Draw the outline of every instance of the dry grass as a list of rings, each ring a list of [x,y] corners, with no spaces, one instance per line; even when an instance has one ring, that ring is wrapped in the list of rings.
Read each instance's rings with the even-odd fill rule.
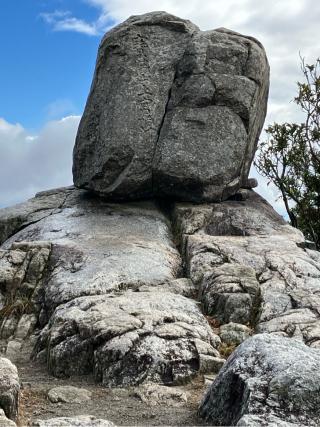
[[[222,357],[227,358],[230,356],[237,347],[237,345],[235,344],[231,344],[221,343],[221,344],[218,349]]]

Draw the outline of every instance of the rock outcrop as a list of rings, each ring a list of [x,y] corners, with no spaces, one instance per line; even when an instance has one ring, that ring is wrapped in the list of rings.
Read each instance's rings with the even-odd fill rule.
[[[320,343],[319,315],[320,263],[320,253],[304,247],[304,238],[301,232],[291,227],[265,202],[251,191],[244,190],[242,194],[247,199],[243,201],[229,201],[215,205],[199,205],[177,204],[175,208],[176,227],[180,233],[190,278],[199,288],[199,296],[206,314],[214,317],[221,324],[232,322],[251,326],[257,332],[273,332],[291,337],[298,337],[311,347],[318,347]]]
[[[280,334],[284,344],[279,345],[280,357],[288,361],[296,340],[300,340],[304,356],[313,362],[320,342],[319,329],[318,294],[320,287],[320,254],[305,247],[302,233],[290,227],[262,198],[250,190],[241,190],[236,199],[214,204],[175,203],[162,205],[154,202],[109,203],[82,190],[67,188],[40,194],[34,199],[13,208],[0,211],[1,229],[12,229],[1,248],[2,300],[6,309],[2,311],[2,342],[7,352],[22,350],[26,339],[32,339],[35,361],[46,361],[49,371],[57,377],[93,373],[97,381],[109,386],[135,386],[143,383],[180,384],[188,381],[196,375],[216,372],[224,365],[224,360],[240,343],[244,352],[251,342],[249,336],[263,332],[271,333],[270,338],[255,338],[259,344],[259,355],[268,352],[269,341]],[[241,413],[241,423],[250,423],[254,421],[284,419],[276,412],[261,409],[267,403],[262,403],[256,411]],[[210,391],[199,413],[212,421],[218,422],[210,408],[227,405],[227,398],[221,397],[221,402],[216,402],[217,393]],[[12,295],[11,303],[27,297],[27,313],[19,309],[15,314],[8,307],[8,295]],[[228,387],[223,373],[230,366],[229,361],[211,387]],[[256,366],[263,381],[268,372],[265,363],[258,364],[255,359],[251,363]],[[315,423],[315,419],[299,416],[292,423]],[[32,328],[27,327],[26,315],[33,316]],[[295,381],[290,370],[286,374],[285,382]],[[301,414],[306,412],[304,401],[301,401]],[[5,313],[11,313],[11,321],[5,318]],[[236,360],[242,351],[231,356]],[[220,423],[232,423],[227,418]]]
[[[212,380],[198,413],[213,425],[280,426],[319,426],[320,310],[320,254],[308,247],[302,234],[288,225],[263,199],[251,190],[257,183],[247,177],[266,111],[269,70],[263,47],[255,39],[224,29],[203,32],[191,23],[163,12],[156,13],[132,17],[106,34],[100,45],[94,79],[76,141],[73,170],[76,186],[43,192],[25,203],[0,211],[0,352],[20,364],[23,358],[32,356],[32,364],[39,366],[45,362],[47,370],[62,382],[67,378],[93,378],[88,387],[65,383],[45,388],[45,404],[49,395],[56,418],[51,415],[33,425],[42,426],[113,425],[109,419],[123,425],[121,417],[130,393],[135,405],[146,405],[150,422],[158,405],[178,411],[195,402],[191,389]],[[16,418],[19,386],[16,368],[4,357],[0,362],[0,422]],[[116,420],[98,407],[98,416],[60,417],[55,408],[81,402],[81,414],[88,414],[97,396],[106,402],[112,395],[103,395],[92,386],[93,380],[117,391],[121,415]],[[24,390],[23,399],[33,396],[32,384]],[[135,416],[129,415],[124,424],[136,423]],[[35,416],[27,411],[27,421]]]
[[[80,190],[61,189],[55,193],[41,194],[25,206],[15,207],[12,214],[5,210],[2,222],[11,221],[13,216],[26,211],[31,205],[38,211],[42,198],[59,200],[56,210],[50,211],[38,221],[25,222],[21,230],[6,240],[2,247],[2,252],[7,264],[6,270],[13,273],[5,282],[8,289],[16,289],[11,276],[18,277],[17,271],[22,271],[20,281],[24,287],[32,281],[27,276],[31,267],[24,269],[20,267],[27,254],[23,250],[32,248],[38,258],[46,250],[38,265],[37,292],[33,293],[28,310],[37,316],[36,324],[40,331],[35,352],[47,361],[50,372],[57,376],[75,375],[93,373],[98,381],[110,386],[134,385],[147,381],[166,383],[178,383],[187,379],[199,372],[213,369],[220,360],[218,349],[221,340],[213,332],[194,299],[194,288],[191,281],[181,277],[182,265],[180,255],[173,243],[168,219],[152,201],[127,204],[109,204],[102,200],[94,198]],[[9,344],[16,339],[16,327],[9,330],[3,338]],[[64,203],[60,204],[59,192],[64,194]],[[18,326],[20,312],[13,318]],[[45,273],[45,284],[41,279]]]
[[[156,12],[140,16],[133,16],[107,33],[100,44],[94,78],[84,114],[80,124],[74,150],[73,172],[75,185],[93,191],[110,199],[123,200],[160,196],[196,201],[220,201],[235,193],[242,186],[248,186],[247,178],[265,116],[269,82],[269,67],[263,47],[257,40],[225,29],[202,32],[190,22],[162,12]]]
[[[243,201],[229,201],[215,205],[176,204],[174,211],[175,223],[181,240],[181,244],[190,278],[199,288],[199,295],[204,313],[212,317],[212,321],[222,340],[220,351],[225,348],[233,350],[239,342],[234,334],[230,335],[230,329],[239,332],[243,324],[246,333],[259,334],[244,341],[228,360],[209,390],[200,408],[200,414],[214,425],[319,425],[319,412],[310,408],[317,408],[320,395],[317,374],[320,357],[319,351],[320,337],[320,319],[318,295],[320,288],[320,254],[305,247],[303,234],[289,226],[259,197],[251,191],[242,191]]]

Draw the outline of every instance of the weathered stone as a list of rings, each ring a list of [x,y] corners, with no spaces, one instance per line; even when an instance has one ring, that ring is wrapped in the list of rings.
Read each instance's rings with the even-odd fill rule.
[[[47,348],[48,365],[51,372],[56,376],[81,374],[93,371],[97,380],[109,386],[118,386],[135,385],[144,382],[179,383],[199,372],[202,353],[216,355],[220,340],[212,331],[194,301],[179,295],[163,292],[127,292],[121,295],[96,296],[77,298],[57,308],[48,325],[41,333],[40,349]],[[203,348],[200,347],[198,341],[203,342]]]
[[[252,334],[252,330],[248,327],[244,325],[236,323],[230,322],[230,323],[222,325],[220,329],[219,335],[223,343],[225,343],[228,345],[238,345],[240,344]]]
[[[28,337],[29,334],[32,333],[37,322],[37,317],[33,314],[23,314],[20,318],[19,322],[15,331],[15,338],[19,340],[23,340]]]
[[[0,358],[0,409],[4,409],[3,410],[7,418],[14,420],[16,419],[18,412],[18,406],[19,398],[20,386],[17,368],[7,359]]]
[[[1,408],[0,411],[0,427],[17,427],[15,423],[16,422],[14,422],[6,417],[4,412]]]
[[[171,387],[163,386],[155,384],[146,384],[135,389],[134,394],[142,401],[147,403],[152,406],[162,405],[171,406],[182,406],[187,404],[188,398],[187,393],[180,389],[176,387]]]
[[[53,403],[63,402],[64,403],[72,403],[79,404],[87,401],[91,399],[92,393],[85,389],[72,386],[59,386],[53,388],[49,390],[48,395],[48,399]]]
[[[37,194],[35,197],[23,203],[21,203],[11,207],[0,209],[0,245],[7,239],[19,230],[30,224],[38,221],[58,211],[62,208],[70,191],[72,191],[72,187],[68,187],[64,188],[60,188],[42,192]]]
[[[83,416],[69,417],[60,417],[43,420],[38,420],[33,423],[33,427],[112,427],[116,426],[111,422],[103,419],[100,419],[90,415],[81,415]]]
[[[320,424],[320,392],[319,388],[320,354],[318,350],[311,349],[299,341],[268,334],[259,334],[243,342],[228,360],[206,394],[200,406],[199,413],[208,421],[214,425],[271,425],[269,424],[288,426],[292,425],[297,426],[303,425],[316,426]],[[253,420],[257,424],[250,424]]]
[[[24,228],[4,243],[3,248],[8,249],[18,241],[22,245],[29,241],[36,245],[38,241],[44,241],[51,245],[50,262],[47,266],[48,275],[42,299],[45,305],[40,315],[40,321],[44,324],[57,305],[83,295],[94,295],[124,290],[128,288],[138,288],[143,285],[160,284],[175,279],[181,270],[181,260],[178,252],[172,243],[168,221],[153,202],[145,202],[126,204],[110,204],[100,199],[90,197],[81,190],[70,190],[65,198],[64,208]],[[36,198],[49,198],[45,195]]]
[[[220,343],[219,337],[213,333],[195,300],[197,289],[190,279],[178,277],[182,271],[181,258],[173,243],[169,221],[154,202],[111,204],[78,190],[61,190],[66,196],[60,209],[34,223],[27,225],[4,243],[2,249],[6,257],[20,254],[22,261],[12,267],[12,261],[8,265],[15,271],[22,271],[18,288],[25,287],[25,283],[40,283],[34,288],[39,290],[31,297],[36,308],[37,324],[42,330],[33,355],[46,362],[51,373],[61,376],[93,372],[97,380],[112,386],[141,383],[147,381],[170,383],[183,382],[200,371],[206,371],[219,361],[220,355],[217,349]],[[20,326],[15,325],[15,342],[11,339],[10,343],[20,343],[27,334],[22,317]],[[38,249],[46,247],[50,256],[41,263],[32,262],[39,256]],[[21,267],[31,250],[33,255],[26,269]],[[57,197],[57,192],[41,195],[37,199]],[[41,277],[45,271],[45,282]]]
[[[39,241],[37,242],[15,242],[10,245],[8,249],[0,249],[0,290],[3,304],[0,322],[0,337],[2,344],[7,347],[4,351],[7,357],[12,361],[17,362],[20,356],[20,351],[24,340],[28,339],[32,333],[37,323],[40,309],[39,304],[39,297],[43,284],[45,272],[51,249],[51,243]]]
[[[16,339],[12,340],[9,340],[7,345],[6,352],[5,354],[8,359],[13,362],[16,363],[19,358],[20,354],[21,346],[22,348],[22,342],[19,340],[14,340]]]
[[[269,81],[269,68],[263,47],[255,39],[224,29],[203,32],[189,22],[163,12],[155,12],[140,16],[133,16],[107,33],[100,44],[94,78],[85,111],[79,127],[74,153],[73,172],[75,185],[115,199],[133,199],[155,195],[175,197],[179,199],[200,201],[224,199],[233,194],[243,185],[247,186],[248,173],[265,116]]]
[[[176,204],[174,211],[175,227],[186,258],[189,276],[200,289],[199,295],[202,301],[204,310],[221,324],[232,322],[241,323],[259,332],[273,332],[301,339],[310,346],[317,347],[320,343],[320,316],[318,312],[320,283],[320,263],[316,251],[304,249],[304,239],[301,233],[289,226],[272,210],[270,206],[252,191],[247,191],[246,201],[229,201],[214,205],[200,205]]]

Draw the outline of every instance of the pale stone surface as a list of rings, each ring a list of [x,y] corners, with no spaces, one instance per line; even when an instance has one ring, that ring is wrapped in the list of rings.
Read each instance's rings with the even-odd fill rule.
[[[34,310],[21,313],[17,316],[8,315],[2,323],[1,336],[10,351],[17,353],[35,326],[40,337],[34,351],[35,359],[46,361],[50,372],[58,376],[93,373],[97,381],[112,387],[138,385],[144,383],[181,384],[198,374],[225,372],[225,360],[220,356],[221,341],[228,345],[237,345],[253,332],[268,332],[283,339],[290,337],[305,345],[302,357],[313,359],[320,346],[319,306],[320,274],[320,255],[306,247],[302,233],[289,227],[254,191],[243,190],[232,200],[217,204],[196,205],[188,203],[177,203],[162,210],[153,202],[115,204],[90,196],[82,190],[63,189],[45,193],[17,208],[21,213],[29,208],[29,219],[35,214],[30,207],[40,211],[42,204],[49,204],[51,198],[60,200],[59,192],[64,195],[63,206],[48,215],[26,224],[3,244],[0,251],[1,293],[3,307],[8,308],[8,297],[12,292],[19,305],[26,294]],[[255,413],[249,413],[240,419],[243,425],[275,422],[296,424],[295,419],[285,421],[276,413],[268,413],[268,401]],[[14,223],[16,208],[0,217],[0,224]],[[278,354],[285,360],[292,360],[287,345],[280,345]],[[269,344],[260,341],[259,354],[267,353]],[[267,376],[269,371],[263,364],[258,375]],[[174,241],[180,243],[182,258],[174,245]],[[307,413],[304,399],[299,410]],[[288,382],[295,378],[289,369]],[[300,424],[306,423],[306,419],[299,415]],[[173,234],[170,225],[170,213],[173,219]],[[228,404],[223,394],[221,403]],[[209,316],[207,321],[201,309]]]
[[[13,421],[7,418],[3,410],[4,409],[0,409],[0,427],[16,427],[16,423]]]
[[[36,326],[41,306],[39,299],[42,290],[47,263],[51,252],[51,243],[38,241],[36,242],[16,242],[11,244],[8,249],[0,249],[0,293],[3,301],[2,314],[0,322],[0,337],[1,347],[6,348],[5,353],[8,358],[16,363],[20,356],[20,350],[24,342],[33,332]]]
[[[282,426],[319,425],[319,411],[311,408],[318,408],[320,396],[318,384],[320,335],[319,293],[320,289],[320,254],[307,248],[302,234],[289,226],[272,210],[270,206],[252,191],[242,190],[238,200],[224,202],[217,205],[207,205],[176,204],[173,213],[175,227],[187,265],[188,275],[198,287],[203,309],[217,324],[222,342],[236,345],[245,339],[238,349],[231,355],[213,383],[200,409],[200,413],[213,425],[278,425]],[[260,334],[244,339],[251,333],[267,332],[271,335]],[[230,322],[237,322],[237,328]]]
[[[230,323],[222,325],[220,328],[219,335],[222,341],[223,342],[229,345],[238,345],[240,344],[252,334],[252,330],[248,327],[244,325],[231,322]]]
[[[6,358],[0,358],[0,409],[4,409],[3,410],[7,418],[14,420],[16,419],[18,412],[19,394],[20,390],[20,386],[17,368]]]
[[[138,398],[152,406],[162,405],[175,406],[182,406],[187,404],[188,398],[188,394],[184,391],[176,387],[170,387],[154,384],[146,384],[135,389],[134,393]]]
[[[92,393],[85,389],[72,386],[59,386],[53,388],[49,390],[48,394],[48,398],[52,403],[56,403],[60,402],[65,403],[72,403],[79,404],[87,401],[91,399]]]
[[[153,202],[141,202],[125,204],[110,204],[103,200],[91,197],[80,190],[67,190],[64,207],[53,214],[25,228],[6,241],[2,248],[8,248],[16,241],[45,241],[52,245],[49,268],[50,274],[46,284],[44,300],[45,306],[41,316],[46,320],[47,315],[52,313],[54,308],[59,304],[80,296],[110,293],[140,286],[161,283],[175,279],[181,270],[181,260],[178,252],[172,243],[169,222]],[[38,199],[52,197],[45,195],[36,198]]]
[[[193,376],[200,368],[201,359],[204,355],[211,360],[219,353],[214,349],[220,345],[220,338],[213,333],[195,302],[180,295],[155,290],[151,292],[132,292],[128,291],[121,295],[96,296],[77,298],[57,308],[48,325],[41,333],[40,348],[46,350],[49,370],[56,376],[81,374],[93,371],[96,379],[107,386],[125,386],[139,384],[143,382],[178,383]]]
[[[65,195],[63,206],[49,215],[24,227],[2,244],[3,259],[8,263],[3,267],[7,272],[6,289],[14,288],[12,278],[19,272],[21,278],[19,288],[29,289],[36,278],[37,287],[31,298],[35,311],[37,324],[41,331],[34,353],[38,360],[46,361],[50,372],[58,376],[93,372],[97,380],[107,385],[138,384],[147,380],[157,382],[178,383],[217,364],[220,356],[217,348],[220,343],[219,337],[213,333],[194,298],[198,290],[190,279],[179,277],[182,271],[182,261],[173,241],[169,221],[154,202],[141,202],[121,204],[110,203],[75,189],[62,189],[38,195],[37,205],[32,199],[26,203],[38,209],[42,199],[58,198],[59,191]],[[12,357],[29,332],[29,325],[34,325],[34,318],[25,313],[12,328],[8,344]],[[47,251],[42,263],[30,262],[27,269],[21,266],[31,250],[39,259],[39,251]],[[14,217],[15,207],[12,216],[6,210],[6,217]],[[38,274],[31,274],[33,265]],[[25,207],[20,204],[19,209],[24,211]],[[41,279],[45,270],[45,282]]]
[[[284,426],[299,426],[303,425],[318,426],[320,422],[320,394],[319,390],[320,354],[318,350],[312,349],[300,341],[277,336],[272,334],[259,334],[243,342],[228,360],[206,394],[200,406],[200,414],[213,425],[267,425],[272,424]]]
[[[28,225],[36,222],[59,211],[63,207],[70,189],[72,192],[72,187],[65,187],[42,192],[37,194],[35,197],[27,201],[11,207],[0,209],[0,245],[7,239],[21,229]]]
[[[222,28],[203,32],[190,22],[163,12],[156,12],[138,16],[133,16],[107,33],[100,44],[93,82],[86,107],[78,131],[74,153],[73,172],[75,185],[115,199],[125,200],[156,195],[172,196],[181,200],[207,201],[224,199],[233,194],[243,185],[248,186],[247,177],[265,116],[269,82],[269,68],[264,49],[257,40]]]
[[[310,346],[318,346],[320,338],[319,334],[320,316],[318,312],[319,302],[318,294],[320,290],[320,265],[318,253],[304,248],[304,239],[301,233],[289,226],[260,198],[251,191],[247,191],[246,200],[224,202],[218,205],[199,205],[177,204],[175,208],[175,226],[178,231],[187,262],[190,277],[200,288],[199,293],[205,312],[214,317],[222,324],[231,322],[240,323],[252,328],[257,332],[273,332],[289,336],[298,337]]]
[[[113,427],[116,425],[111,422],[103,419],[100,419],[90,415],[82,415],[84,416],[66,417],[61,417],[53,418],[45,420],[38,420],[34,423],[34,427]]]

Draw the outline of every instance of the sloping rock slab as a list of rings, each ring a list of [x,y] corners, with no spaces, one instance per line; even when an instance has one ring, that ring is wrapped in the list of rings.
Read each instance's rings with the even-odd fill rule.
[[[230,357],[208,391],[200,406],[199,412],[201,416],[214,425],[252,425],[251,421],[263,426],[273,423],[277,425],[318,426],[320,422],[320,352],[316,349],[312,349],[299,341],[269,334],[259,334],[243,342]]]
[[[121,204],[111,204],[101,199],[92,197],[81,190],[61,189],[52,194],[45,193],[21,205],[6,210],[5,215],[0,209],[0,223],[5,229],[7,223],[11,223],[16,215],[20,216],[28,208],[40,209],[43,200],[52,207],[55,200],[63,198],[64,202],[60,207],[38,220],[27,223],[2,245],[2,249],[10,249],[14,242],[45,241],[52,243],[49,263],[47,267],[47,278],[42,301],[44,305],[40,321],[44,324],[56,306],[79,296],[102,294],[144,285],[154,285],[175,279],[181,270],[181,260],[178,252],[172,243],[170,225],[165,217],[153,202],[145,202]],[[31,217],[36,214],[28,212]],[[58,196],[62,192],[63,197]]]
[[[15,420],[18,414],[18,404],[19,398],[20,386],[17,368],[7,359],[0,358],[0,408],[2,408],[7,418]]]
[[[198,372],[203,361],[220,355],[216,349],[221,341],[212,331],[198,307],[196,302],[179,295],[166,292],[132,292],[128,291],[120,295],[95,296],[78,298],[57,308],[48,325],[42,332],[38,350],[46,353],[49,370],[56,376],[61,376],[88,373],[93,371],[97,380],[108,386],[122,386],[135,385],[147,381],[162,383],[178,383],[186,380]]]

